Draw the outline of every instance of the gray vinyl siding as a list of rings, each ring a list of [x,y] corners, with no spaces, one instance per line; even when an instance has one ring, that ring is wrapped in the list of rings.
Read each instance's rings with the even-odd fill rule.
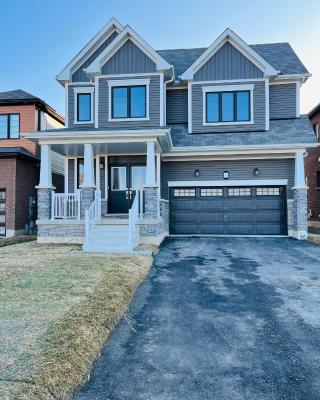
[[[141,50],[129,39],[102,67],[102,75],[124,74],[147,73],[151,73],[156,71],[156,66],[154,62]]]
[[[210,85],[208,86],[222,85],[213,83],[203,84],[192,84],[192,132],[196,133],[231,132],[252,131],[265,130],[266,115],[265,94],[265,85],[264,81],[253,81],[251,82],[245,82],[254,84],[253,97],[253,116],[254,124],[229,125],[213,126],[203,126],[203,94],[202,87]],[[236,84],[241,84],[241,82],[234,81],[234,82],[223,85]]]
[[[176,89],[174,90],[167,90],[166,95],[166,106],[167,124],[185,123],[189,122],[188,121],[188,89]]]
[[[246,79],[263,78],[263,72],[232,45],[228,42],[220,48],[195,74],[194,79],[196,81],[225,80],[234,79]]]
[[[297,102],[296,93],[296,86],[295,82],[290,84],[284,84],[270,85],[269,88],[270,115],[270,119],[296,118],[296,100]]]
[[[115,38],[118,34],[115,32],[110,35],[110,37],[106,39],[90,57],[76,70],[72,76],[72,81],[75,82],[86,82],[90,81],[83,69],[88,67],[102,52]]]
[[[94,127],[94,123],[88,124],[74,124],[74,109],[75,105],[74,103],[75,99],[74,94],[74,88],[79,87],[84,87],[82,86],[70,85],[72,86],[68,86],[68,127],[71,128],[75,127],[84,128],[90,128]],[[95,98],[94,93],[92,93],[93,99],[93,111],[92,109],[93,115],[93,122],[95,117],[94,114],[95,107],[94,102],[95,104]],[[88,87],[92,87],[94,85],[88,85]]]
[[[52,173],[54,173],[60,175],[64,175],[64,157],[60,154],[54,151],[51,151],[52,165]]]
[[[74,159],[68,159],[68,192],[70,193],[74,193],[75,189],[75,172],[76,164]]]
[[[282,159],[280,160],[275,159],[271,160],[255,160],[221,161],[184,161],[162,162],[161,167],[161,197],[168,200],[168,181],[192,181],[219,180],[223,181],[223,171],[229,171],[229,180],[245,180],[281,179],[288,179],[287,192],[288,198],[292,198],[292,191],[291,189],[294,185],[294,159]],[[255,168],[259,168],[259,176],[255,177],[252,172]],[[197,168],[200,172],[199,178],[195,178],[195,171]]]
[[[114,129],[135,129],[160,128],[160,79],[159,75],[154,75],[152,76],[143,76],[143,79],[150,79],[149,94],[149,120],[143,121],[135,121],[134,119],[131,121],[108,121],[108,90],[109,90],[107,78],[102,78],[98,80],[99,84],[99,112],[99,128]],[[142,79],[138,76],[132,76],[131,79]],[[126,78],[117,78],[117,80],[122,79],[128,79]]]

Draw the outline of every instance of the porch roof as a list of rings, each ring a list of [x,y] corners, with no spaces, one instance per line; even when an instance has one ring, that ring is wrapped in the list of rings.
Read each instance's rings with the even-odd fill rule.
[[[29,139],[40,144],[50,144],[52,149],[58,153],[63,155],[72,156],[83,155],[83,144],[88,143],[93,144],[96,154],[102,153],[111,154],[140,154],[146,152],[146,144],[149,142],[155,142],[157,152],[168,152],[172,147],[170,129],[126,130],[84,129],[67,128],[67,129],[50,130],[43,132],[25,133],[24,136]]]

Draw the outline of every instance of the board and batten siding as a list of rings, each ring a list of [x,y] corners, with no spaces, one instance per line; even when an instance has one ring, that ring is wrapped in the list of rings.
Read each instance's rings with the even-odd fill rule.
[[[263,81],[252,81],[245,84],[254,84],[253,95],[253,118],[254,122],[253,124],[227,125],[220,125],[222,126],[213,125],[203,126],[203,107],[205,106],[203,103],[203,92],[202,88],[206,86],[221,86],[221,84],[216,84],[211,82],[207,84],[195,84],[191,85],[192,95],[192,132],[197,133],[232,132],[265,130],[266,125],[265,82]],[[235,81],[230,83],[225,83],[222,85],[241,85],[242,82]]]
[[[161,197],[169,200],[168,181],[200,181],[221,180],[223,183],[223,171],[229,171],[229,180],[245,180],[284,179],[288,179],[287,192],[288,198],[292,198],[293,194],[291,189],[294,185],[294,159],[281,159],[257,160],[217,161],[163,161],[161,165]],[[259,168],[259,176],[255,177],[253,173],[255,168]],[[200,170],[200,176],[195,179],[195,170]]]
[[[156,71],[156,64],[141,50],[130,40],[127,40],[123,46],[102,66],[102,74],[105,75],[124,74],[147,73],[151,73]]]
[[[88,67],[102,52],[115,38],[118,35],[117,32],[113,32],[92,54],[73,74],[72,77],[72,82],[89,82],[89,79],[83,69]]]
[[[142,79],[150,79],[149,94],[149,120],[142,120],[121,121],[120,119],[116,121],[108,121],[108,103],[109,99],[108,92],[109,88],[108,83],[108,78],[101,78],[98,80],[99,84],[98,94],[99,93],[98,115],[99,121],[99,128],[114,129],[135,129],[160,128],[160,75],[145,75]],[[132,75],[130,79],[140,79],[142,77]],[[118,78],[116,80],[125,80],[128,78]]]
[[[75,178],[76,160],[74,159],[68,159],[68,189],[67,187],[68,193],[74,193],[75,189]]]
[[[167,90],[166,95],[166,106],[167,124],[173,124],[177,123],[182,124],[188,122],[188,89],[170,89],[172,90]]]
[[[295,118],[296,116],[296,104],[297,100],[296,83],[291,83],[289,84],[280,84],[270,85],[269,88],[270,119],[274,119]]]
[[[83,87],[85,86],[69,85],[68,88],[68,127],[71,128],[75,127],[82,128],[93,128],[94,126],[94,122],[92,123],[88,123],[74,124],[75,110],[75,102],[74,89],[78,87],[84,88]],[[93,122],[95,117],[94,113],[95,107],[95,97],[94,92],[92,93],[93,99],[93,111],[92,109],[93,117],[92,115]],[[92,88],[94,86],[89,84],[84,87]]]
[[[194,81],[230,80],[231,79],[248,79],[263,78],[263,72],[232,45],[228,41],[194,74]]]

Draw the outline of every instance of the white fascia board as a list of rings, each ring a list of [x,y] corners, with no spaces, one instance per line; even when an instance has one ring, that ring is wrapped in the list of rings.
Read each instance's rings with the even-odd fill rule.
[[[226,42],[229,42],[246,57],[256,65],[260,69],[263,71],[265,76],[276,76],[279,72],[273,67],[248,45],[237,35],[229,28],[228,28],[219,36],[199,58],[181,75],[181,80],[192,80],[194,75]]]
[[[125,43],[129,39],[155,63],[157,67],[157,70],[169,70],[172,66],[168,63],[143,39],[129,26],[127,25],[121,32],[110,44],[85,70],[86,73],[92,75],[96,74],[100,74],[102,65],[104,65]]]
[[[203,181],[199,180],[185,181],[168,181],[168,186],[171,187],[212,187],[216,186],[220,187],[233,186],[285,186],[289,183],[287,179],[262,179],[240,180],[229,180],[220,179],[222,180]]]
[[[118,22],[115,18],[111,18],[107,23],[87,44],[69,63],[55,78],[60,82],[66,82],[71,80],[71,71],[75,69],[76,65],[82,63],[95,51],[98,46],[97,45],[104,36],[106,36],[106,40],[114,31],[119,32],[123,30],[123,25]]]

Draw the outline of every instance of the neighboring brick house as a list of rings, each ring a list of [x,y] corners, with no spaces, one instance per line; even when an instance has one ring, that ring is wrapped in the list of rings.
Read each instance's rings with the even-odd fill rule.
[[[306,172],[307,184],[309,188],[308,193],[308,219],[309,226],[320,227],[320,160],[320,148],[318,147],[314,149],[309,149],[308,154],[305,159],[305,168]],[[320,132],[320,102],[317,106],[312,109],[308,115],[311,122],[313,126],[314,131],[317,141],[320,142],[319,136]]]
[[[29,132],[42,131],[50,129],[58,129],[64,127],[64,119],[61,115],[39,98],[21,90],[14,90],[0,93],[0,213],[0,236],[9,237],[25,231],[25,227],[29,220],[31,202],[36,200],[36,191],[35,187],[38,182],[40,165],[38,146],[29,140],[20,136],[20,132]],[[57,190],[62,192],[64,179],[63,172],[63,161],[60,155],[54,153],[52,156],[53,180]]]

